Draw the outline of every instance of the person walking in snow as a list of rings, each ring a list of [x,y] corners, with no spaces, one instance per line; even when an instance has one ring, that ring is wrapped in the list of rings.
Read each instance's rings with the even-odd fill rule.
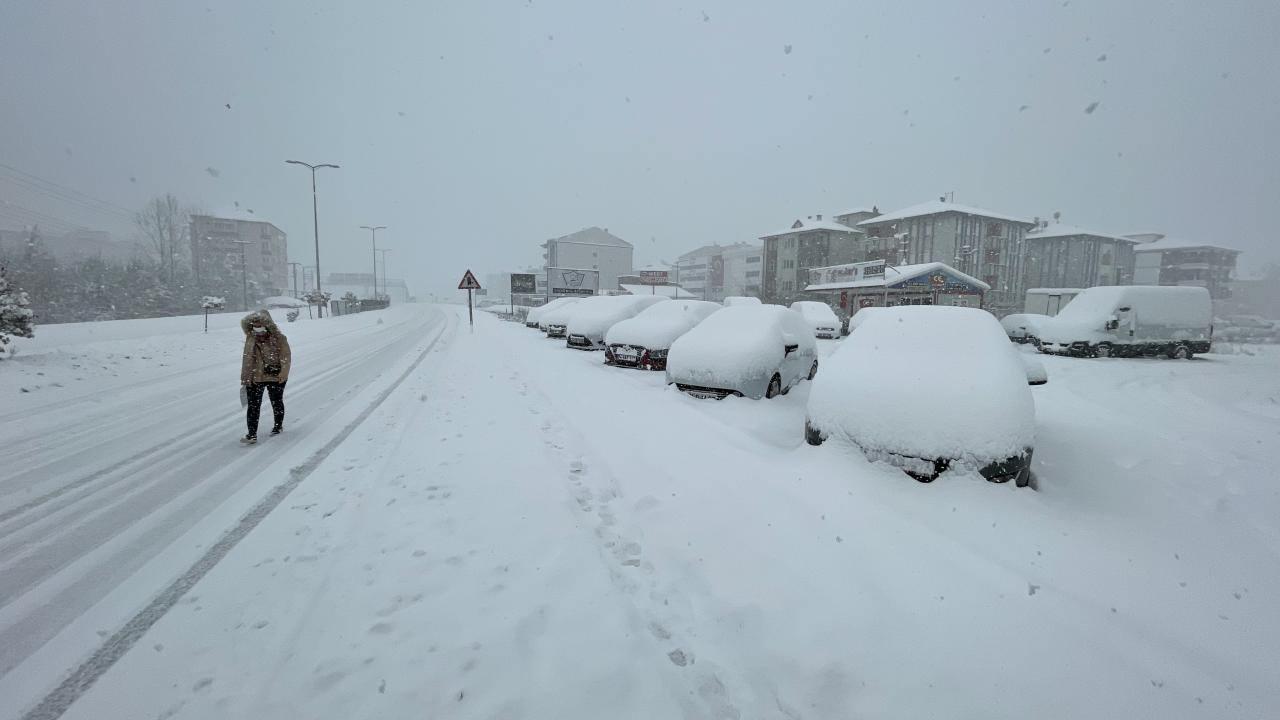
[[[282,433],[285,410],[283,396],[291,365],[291,351],[287,339],[275,323],[266,309],[253,311],[241,319],[240,323],[245,336],[245,342],[242,359],[241,382],[247,401],[247,434],[240,442],[247,444],[255,444],[264,391],[268,393],[273,413],[274,423],[271,435]]]

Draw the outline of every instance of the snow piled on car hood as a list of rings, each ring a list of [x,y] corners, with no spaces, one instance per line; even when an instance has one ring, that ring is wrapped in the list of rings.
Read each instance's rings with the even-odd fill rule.
[[[716,303],[696,300],[672,300],[649,307],[634,317],[615,324],[607,332],[605,340],[607,344],[623,344],[639,346],[649,349],[666,349],[678,338],[697,325],[714,312],[721,310],[722,306]]]
[[[831,437],[849,439],[867,451],[883,451],[925,459],[960,458],[983,464],[1015,455],[1034,444],[1034,404],[1024,371],[999,323],[986,311],[968,308],[915,306],[883,309],[869,316],[824,363],[814,382],[808,406],[808,419]]]
[[[814,327],[831,327],[839,329],[841,322],[832,309],[826,303],[815,301],[798,301],[791,304],[791,309],[800,313],[808,323]]]
[[[572,305],[580,300],[580,298],[557,298],[541,306],[533,308],[527,313],[526,320],[530,322],[540,322],[544,315],[548,314],[568,305]]]
[[[668,375],[671,380],[708,387],[739,388],[745,381],[773,371],[781,363],[784,353],[784,342],[781,321],[782,313],[792,313],[789,309],[778,306],[752,305],[739,305],[725,308],[710,316],[695,328],[679,338],[672,344],[668,359]]]
[[[606,331],[618,322],[632,317],[646,308],[657,303],[670,302],[665,296],[649,296],[622,295],[600,297],[591,302],[580,304],[575,312],[570,314],[566,330],[570,334],[602,339]]]

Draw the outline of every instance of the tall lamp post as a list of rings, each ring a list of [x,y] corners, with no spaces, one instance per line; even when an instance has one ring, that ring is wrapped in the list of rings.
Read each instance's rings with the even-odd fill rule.
[[[370,230],[372,243],[374,265],[373,266],[373,299],[378,299],[377,284],[377,270],[378,250],[376,244],[376,231],[382,229],[386,229],[386,226],[359,226],[363,229]]]
[[[247,245],[256,244],[252,241],[238,240],[232,240],[231,243],[239,245],[241,250],[241,254],[243,301],[245,313],[249,310],[248,304],[247,285],[247,258],[245,249]]]
[[[386,269],[386,253],[392,252],[392,249],[386,248],[380,248],[375,251],[382,255],[383,288],[387,296],[389,303],[389,298],[388,277]]]
[[[311,164],[294,160],[286,160],[286,163],[298,165],[309,168],[311,173],[313,196],[313,223],[316,263],[316,287],[317,293],[321,292],[320,268],[318,234],[318,213],[316,195],[315,171],[320,168],[327,168],[340,169],[337,164]],[[323,317],[323,305],[319,309],[320,317]]]
[[[302,263],[294,262],[288,262],[287,264],[292,268],[293,289],[295,298],[299,296],[299,290],[297,274],[297,268],[302,266]]]

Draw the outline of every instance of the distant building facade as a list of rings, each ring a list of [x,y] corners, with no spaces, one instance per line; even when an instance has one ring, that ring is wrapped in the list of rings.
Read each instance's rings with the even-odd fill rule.
[[[558,268],[582,270],[595,270],[599,272],[599,288],[617,288],[619,276],[633,274],[633,246],[628,242],[609,233],[606,229],[593,226],[565,236],[548,240],[542,243],[544,264],[540,273],[542,279],[541,286],[545,289],[547,276],[550,268]]]
[[[845,264],[865,259],[866,234],[860,229],[836,221],[824,220],[821,214],[805,220],[796,220],[789,229],[760,237],[763,244],[761,295],[764,302],[786,304],[803,298],[804,289],[809,283],[809,271],[814,268]],[[857,212],[844,217],[857,217]]]
[[[742,242],[729,245],[714,244],[701,247],[679,256],[671,278],[699,299],[720,303],[727,296],[760,296],[763,282],[763,245]]]
[[[250,287],[250,294],[263,297],[289,294],[289,282],[286,234],[270,222],[205,215],[192,215],[190,219],[190,234],[192,267],[198,286],[209,291],[217,291],[240,286],[242,265]]]
[[[1237,258],[1241,251],[1206,243],[1179,240],[1153,234],[1143,234],[1134,238],[1158,238],[1151,242],[1141,243],[1134,248],[1135,256],[1134,284],[1147,285],[1197,286],[1207,288],[1215,301],[1231,297],[1231,281],[1236,271]]]
[[[1023,288],[1085,288],[1097,286],[1129,285],[1134,283],[1135,263],[1134,247],[1139,244],[1137,240],[1058,223],[1040,225],[1024,236]]]
[[[1022,305],[1024,289],[1023,252],[1025,234],[1037,226],[1033,220],[954,203],[940,199],[859,221],[858,227],[867,233],[866,254],[856,260],[886,259],[891,265],[900,265],[941,262],[992,287],[985,295],[984,306],[998,314],[1017,312]]]

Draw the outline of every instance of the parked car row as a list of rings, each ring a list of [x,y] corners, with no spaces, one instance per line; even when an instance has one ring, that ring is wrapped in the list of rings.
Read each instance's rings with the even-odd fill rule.
[[[665,371],[666,383],[693,397],[722,399],[731,396],[759,399],[785,395],[805,379],[815,383],[808,401],[804,437],[812,446],[833,440],[859,448],[869,459],[888,462],[924,483],[953,468],[970,468],[993,482],[1031,483],[1030,465],[1034,447],[1034,402],[1027,386],[1044,384],[1049,379],[1043,363],[1010,344],[1000,323],[983,309],[927,306],[864,309],[854,316],[849,336],[820,367],[815,335],[832,334],[831,313],[801,302],[792,307],[735,301],[727,307],[710,302],[646,296],[616,296],[561,300],[530,312],[528,324],[540,326],[548,337],[565,337],[567,346],[586,350],[603,349],[606,365]]]

